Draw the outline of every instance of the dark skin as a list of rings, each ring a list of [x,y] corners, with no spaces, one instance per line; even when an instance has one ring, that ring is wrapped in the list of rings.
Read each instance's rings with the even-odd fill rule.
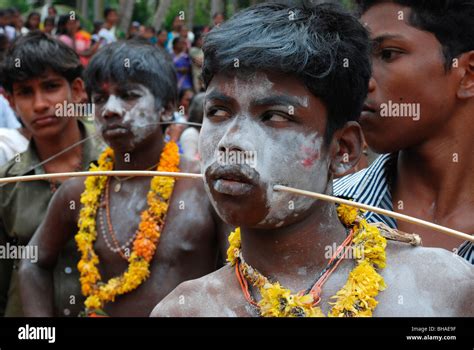
[[[204,189],[200,182],[192,179],[176,180],[173,194],[170,200],[167,218],[156,253],[151,263],[150,277],[135,290],[125,295],[117,297],[115,302],[106,304],[104,311],[111,316],[148,316],[154,305],[183,281],[199,277],[215,270],[218,252],[217,232],[222,224],[215,215],[211,205],[206,200]],[[96,115],[98,128],[103,131],[104,140],[115,150],[115,170],[144,170],[158,163],[163,146],[161,128],[156,122],[163,113],[170,113],[169,109],[148,109],[155,111],[155,125],[148,125],[146,135],[138,135],[129,116],[139,118],[137,113],[145,113],[145,110],[134,110],[143,100],[150,91],[133,85],[128,91],[115,84],[107,84],[99,91],[93,93],[92,99],[97,104]],[[79,202],[80,196],[84,189],[83,179],[76,178],[64,183],[52,200],[45,220],[33,237],[30,244],[39,246],[39,259],[36,265],[25,261],[20,267],[20,279],[24,311],[26,316],[53,316],[52,289],[52,272],[59,254],[64,244],[77,233],[77,224],[80,208],[68,210],[70,201]],[[150,178],[133,178],[122,183],[122,189],[117,193],[113,191],[116,180],[111,180],[110,200],[111,220],[120,244],[125,243],[137,229],[140,219],[140,213],[147,208],[146,197],[150,184]],[[104,281],[121,274],[125,271],[128,263],[117,253],[113,253],[107,246],[97,226],[98,233],[94,248],[100,259],[99,270]],[[182,159],[180,165],[181,172],[198,172],[197,164]],[[111,131],[110,127],[119,125],[124,129],[117,134]],[[114,108],[112,100],[117,101]]]
[[[206,188],[218,213],[225,222],[241,227],[242,255],[248,263],[269,278],[296,293],[313,285],[318,274],[328,263],[325,253],[328,246],[339,245],[345,237],[345,231],[337,217],[334,204],[317,201],[308,201],[292,196],[280,196],[267,189],[282,180],[281,172],[287,167],[292,170],[285,176],[288,185],[323,193],[332,193],[332,177],[357,164],[361,154],[362,140],[359,125],[351,121],[335,132],[328,145],[306,142],[325,133],[326,111],[320,99],[313,95],[293,76],[267,72],[258,72],[253,79],[215,75],[206,93],[205,114],[200,141],[202,162],[201,167],[206,179]],[[469,300],[472,289],[474,273],[472,267],[461,258],[445,251],[426,248],[415,248],[402,244],[389,242],[387,250],[387,267],[382,273],[389,287],[377,297],[381,304],[375,311],[375,316],[434,315],[471,315],[473,307]],[[258,316],[244,297],[233,267],[226,266],[215,272],[198,280],[185,282],[155,307],[152,316],[230,316],[239,317]],[[243,167],[220,173],[219,177],[213,176],[214,152],[221,147],[243,151],[255,150],[263,161],[254,169],[259,175],[251,180],[236,180]],[[345,259],[333,273],[323,288],[321,306],[326,314],[329,309],[328,300],[344,285],[350,271],[356,266],[354,260]],[[297,97],[302,102],[291,115],[285,115],[288,106],[279,101]],[[434,278],[433,265],[426,265],[426,259],[436,262],[436,270],[443,278]],[[294,200],[294,210],[288,211],[280,204]],[[259,301],[259,292],[251,286],[251,294]],[[269,98],[270,104],[260,104],[262,97]],[[344,161],[343,154],[348,154],[349,162]],[[255,128],[260,138],[251,133]],[[280,164],[281,156],[288,163]],[[453,283],[457,283],[456,290],[452,290]],[[313,159],[313,164],[309,166],[308,159]],[[423,292],[423,300],[418,296]],[[274,149],[268,145],[277,145]]]
[[[162,30],[158,36],[157,39],[157,45],[162,48],[165,49],[165,44],[167,41],[168,36],[168,32],[166,30]]]
[[[395,211],[442,225],[470,234],[474,234],[474,223],[471,217],[474,207],[474,182],[471,177],[474,170],[474,159],[472,155],[472,136],[474,104],[474,51],[467,52],[459,56],[457,64],[446,71],[444,67],[445,61],[440,43],[433,34],[411,26],[408,21],[411,9],[392,3],[383,3],[372,7],[362,15],[361,20],[371,32],[371,38],[376,43],[373,60],[373,76],[370,82],[367,106],[371,109],[363,112],[360,121],[369,146],[379,153],[398,152],[397,166],[395,170],[396,178],[392,191],[393,206]],[[424,246],[445,248],[451,250],[459,246],[462,240],[422,227],[398,221],[399,230],[420,234]],[[411,118],[380,118],[380,104],[389,102],[420,103],[420,118],[416,122]],[[399,13],[403,13],[404,20],[399,20]]]
[[[13,82],[12,93],[6,94],[11,106],[20,117],[25,127],[25,134],[30,135],[35,144],[40,160],[45,160],[58,153],[73,144],[81,140],[80,130],[77,121],[73,118],[56,117],[56,105],[65,103],[79,103],[84,92],[84,82],[78,78],[70,83],[62,76],[51,70],[47,70],[42,76],[21,82]],[[75,171],[81,163],[81,146],[78,146],[48,162],[43,167],[47,173]],[[60,178],[61,182],[66,178]]]
[[[118,15],[116,11],[110,11],[107,16],[105,20],[104,27],[108,29],[110,29],[117,24],[119,19]]]

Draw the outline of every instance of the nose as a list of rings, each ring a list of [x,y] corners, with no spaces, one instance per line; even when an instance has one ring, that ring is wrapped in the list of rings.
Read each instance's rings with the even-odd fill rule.
[[[114,95],[110,95],[106,103],[103,108],[101,115],[103,117],[107,119],[110,118],[115,117],[119,117],[119,118],[123,117],[124,111],[123,107],[119,98],[118,98]]]
[[[33,105],[33,109],[35,113],[40,115],[45,113],[49,108],[49,104],[48,101],[43,95],[40,91],[37,91],[34,96]]]
[[[372,77],[374,76],[372,76],[369,81],[368,92],[371,93],[375,91],[376,85],[375,79]]]
[[[252,141],[254,133],[252,127],[251,122],[245,120],[241,118],[237,117],[228,128],[226,132],[221,139],[218,144],[218,150],[221,152],[232,152],[230,151],[238,152],[255,151],[254,143]]]

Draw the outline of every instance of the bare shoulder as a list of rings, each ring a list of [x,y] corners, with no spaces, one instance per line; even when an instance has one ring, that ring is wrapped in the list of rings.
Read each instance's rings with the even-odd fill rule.
[[[85,178],[81,177],[76,177],[67,180],[61,185],[53,198],[57,200],[60,204],[64,205],[73,216],[73,221],[76,221],[79,211],[81,207],[80,199],[83,192],[85,188],[84,183]]]
[[[398,242],[389,241],[387,245],[387,267],[381,272],[387,285],[387,290],[381,293],[380,306],[385,316],[474,316],[474,305],[470,295],[474,289],[474,267],[464,259],[449,251],[440,248],[414,247]]]
[[[151,317],[228,317],[245,316],[246,308],[246,302],[241,293],[240,288],[233,272],[233,268],[227,265],[212,273],[198,279],[187,281],[181,284],[158,304],[151,313]]]
[[[84,184],[85,178],[83,177],[75,177],[65,181],[59,188],[58,192],[62,192],[63,194],[69,198],[80,198],[80,196],[84,190],[85,188]]]
[[[449,280],[456,281],[463,281],[467,279],[474,281],[474,266],[461,257],[454,253],[441,248],[419,247],[414,247],[398,242],[389,242],[387,245],[387,262],[391,263],[396,266],[405,267],[415,267],[419,273],[427,275],[428,278],[443,275]]]

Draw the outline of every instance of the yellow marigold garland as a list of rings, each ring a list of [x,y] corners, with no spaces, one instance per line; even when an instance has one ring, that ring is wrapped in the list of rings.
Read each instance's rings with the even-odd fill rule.
[[[354,234],[352,242],[357,265],[351,272],[345,285],[331,298],[336,300],[330,303],[333,307],[327,316],[334,317],[346,317],[371,316],[378,303],[375,299],[379,292],[384,290],[386,286],[382,277],[375,269],[381,269],[385,267],[386,257],[385,251],[386,241],[377,228],[366,221],[357,208],[345,205],[339,205],[337,209],[338,216],[344,225],[354,230]],[[260,315],[264,317],[323,317],[324,314],[312,295],[302,293],[292,294],[290,290],[282,287],[279,282],[272,283],[264,276],[245,262],[241,254],[241,240],[240,227],[229,235],[229,247],[227,251],[227,262],[234,266],[238,262],[243,277],[260,290],[261,299],[257,305]]]
[[[81,202],[82,206],[78,223],[79,230],[75,237],[81,256],[78,266],[82,293],[87,297],[85,302],[86,314],[103,314],[102,308],[106,302],[113,302],[117,296],[134,290],[148,278],[150,271],[150,264],[157,247],[168,206],[168,201],[174,188],[175,178],[153,176],[147,198],[148,209],[141,213],[141,219],[133,245],[132,253],[128,259],[129,264],[128,268],[122,275],[112,278],[106,283],[101,282],[101,278],[98,268],[99,258],[95,252],[93,246],[97,237],[96,226],[96,217],[100,196],[106,186],[107,176],[90,176],[85,179],[85,189],[81,196]],[[164,147],[157,170],[169,172],[179,172],[179,155],[177,143],[168,142]],[[107,148],[98,159],[98,166],[92,165],[89,171],[97,171],[112,170],[114,155],[112,148]]]

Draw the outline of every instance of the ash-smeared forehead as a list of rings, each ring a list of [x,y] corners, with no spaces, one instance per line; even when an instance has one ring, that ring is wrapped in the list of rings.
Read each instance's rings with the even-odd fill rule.
[[[328,111],[330,134],[350,120],[358,120],[368,89],[368,83],[371,74],[369,41],[367,32],[354,16],[347,13],[338,6],[330,4],[292,6],[278,3],[264,3],[244,10],[206,35],[203,47],[205,57],[203,67],[203,80],[207,86],[215,75],[240,71],[269,71],[283,73],[298,77],[311,93],[323,101]]]
[[[101,49],[93,58],[90,62],[84,74],[85,78],[86,88],[89,95],[94,91],[98,91],[104,82],[114,83],[118,85],[125,85],[131,82],[142,84],[150,90],[157,100],[161,101],[162,105],[175,104],[177,99],[177,81],[173,63],[169,57],[160,49],[150,45],[133,42],[121,42],[108,45]]]

